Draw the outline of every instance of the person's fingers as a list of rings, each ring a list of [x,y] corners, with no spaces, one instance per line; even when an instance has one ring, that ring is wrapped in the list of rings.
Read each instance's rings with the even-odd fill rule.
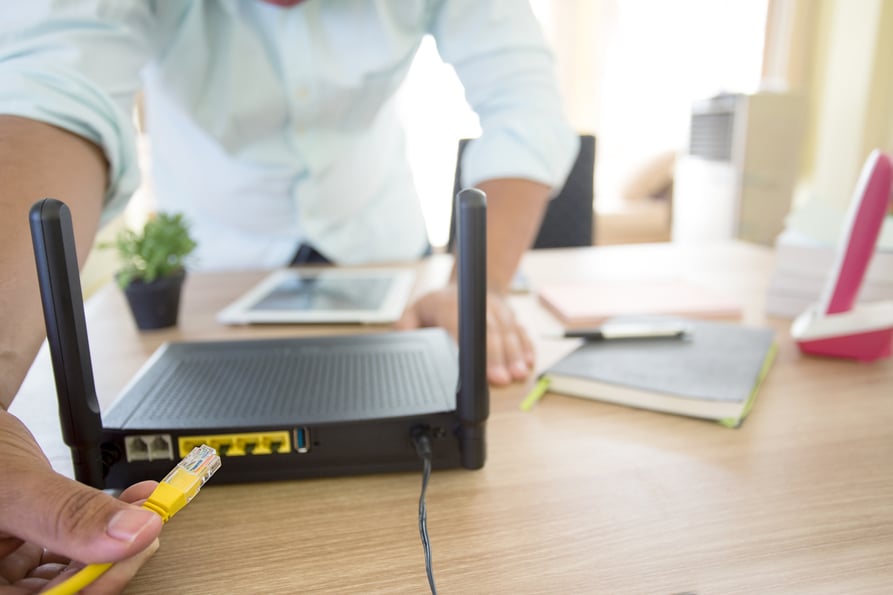
[[[504,350],[503,337],[501,330],[501,326],[497,315],[488,309],[486,320],[487,322],[487,375],[490,383],[497,386],[503,386],[511,383],[512,378],[511,373],[506,363]]]
[[[519,381],[525,380],[529,376],[533,369],[535,364],[535,354],[532,344],[524,328],[516,323],[513,327],[512,333],[514,349],[511,368],[514,380]]]
[[[536,363],[536,351],[533,343],[529,335],[524,327],[519,324],[516,326],[519,339],[521,343],[523,356],[529,371],[533,370]]]
[[[132,557],[115,563],[95,581],[79,592],[83,595],[102,595],[120,593],[143,565],[158,549],[159,543],[156,538],[144,549]],[[44,588],[49,588],[67,580],[81,569],[83,565],[71,565],[46,584]]]
[[[52,552],[31,543],[25,543],[13,554],[0,560],[0,576],[14,584],[16,588],[34,592],[44,589],[48,583],[56,584],[69,578],[83,567],[82,563],[72,563],[68,557]],[[83,592],[96,592],[107,593],[120,591],[133,576],[144,562],[157,548],[157,539],[146,548],[133,557],[117,562],[96,581],[97,585]],[[119,496],[120,500],[134,504],[141,503],[150,495],[157,485],[156,481],[144,481],[129,487]]]
[[[43,552],[43,548],[29,543],[23,543],[17,548],[0,559],[0,579],[4,580],[10,583],[15,583],[28,576],[31,571],[40,564],[41,559]]]
[[[16,550],[22,545],[23,541],[15,537],[7,536],[0,536],[0,559],[2,559]]]
[[[55,562],[50,563],[44,563],[31,570],[28,574],[28,578],[37,578],[49,581],[55,578],[68,567],[68,564]]]
[[[530,373],[534,362],[532,345],[524,329],[518,323],[511,309],[501,296],[492,293],[488,300],[488,378],[492,384],[499,386],[526,379]]]
[[[405,309],[400,319],[393,325],[396,330],[409,330],[421,327],[421,323],[418,311],[418,307],[416,302]]]
[[[500,327],[502,335],[503,351],[503,358],[513,380],[522,380],[526,378],[531,368],[525,350],[524,338],[526,334],[517,322],[513,312],[502,298],[495,295],[491,300],[492,306],[500,321]]]
[[[3,587],[2,592],[3,595],[29,595],[40,592],[45,588],[47,581],[44,579],[36,577],[27,577],[7,587]]]
[[[140,504],[147,499],[158,485],[158,482],[153,480],[146,480],[133,485],[125,489],[118,497],[122,501],[133,504]]]
[[[157,550],[159,546],[159,540],[155,539],[152,543],[132,558],[116,563],[98,580],[88,588],[83,591],[83,595],[98,595],[108,593],[116,593],[122,591],[126,585],[130,582],[139,570]]]
[[[523,327],[519,324],[507,302],[500,295],[490,292],[487,297],[487,369],[488,381],[495,386],[502,386],[528,378],[535,363],[535,354],[532,343]],[[404,330],[428,326],[438,326],[445,329],[456,338],[458,331],[458,298],[455,284],[423,296],[406,310],[401,318],[395,325],[396,329]]]
[[[407,309],[394,327],[400,330],[406,330],[425,327],[441,327],[455,337],[458,331],[458,298],[455,285],[451,285],[444,288],[430,292],[422,296]]]
[[[18,513],[14,519],[8,519],[6,530],[31,542],[43,544],[52,551],[86,563],[115,561],[132,556],[146,547],[158,536],[162,525],[161,518],[153,512],[118,500],[109,495],[58,475],[47,474],[43,477],[31,476],[20,480],[18,494],[4,500]]]
[[[159,534],[162,523],[160,517],[152,512],[121,501],[109,495],[65,477],[52,470],[30,433],[13,415],[0,411],[0,487],[0,501],[3,505],[0,515],[0,534],[14,536],[28,542],[40,544],[55,552],[83,562],[109,562],[130,557],[148,546]]]
[[[68,557],[48,551],[49,550],[45,550],[41,559],[41,564],[60,564],[64,566],[69,564],[70,560]]]

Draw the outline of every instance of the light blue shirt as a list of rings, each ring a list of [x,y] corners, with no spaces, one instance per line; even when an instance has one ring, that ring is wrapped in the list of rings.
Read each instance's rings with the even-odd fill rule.
[[[254,0],[30,0],[3,4],[0,16],[0,112],[46,121],[89,138],[103,148],[109,162],[109,213],[120,207],[140,183],[131,106],[137,91],[144,88],[153,186],[159,209],[186,213],[199,242],[198,265],[206,269],[273,267],[285,265],[303,240],[337,262],[346,264],[407,260],[419,257],[427,245],[426,227],[405,154],[404,138],[393,99],[425,34],[432,35],[442,58],[454,67],[481,124],[482,136],[466,150],[462,166],[466,185],[493,178],[520,177],[560,187],[576,154],[577,137],[563,116],[549,49],[526,0],[310,0],[287,10]]]

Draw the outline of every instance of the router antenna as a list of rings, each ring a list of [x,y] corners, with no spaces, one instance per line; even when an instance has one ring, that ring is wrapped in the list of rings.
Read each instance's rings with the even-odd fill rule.
[[[457,411],[460,423],[459,438],[462,466],[469,469],[483,468],[485,457],[485,423],[489,413],[489,388],[486,372],[486,304],[487,292],[486,263],[486,196],[481,190],[471,188],[459,192],[456,203],[458,278],[459,304],[459,385],[457,395]]]
[[[29,216],[48,341],[54,371],[63,439],[72,451],[75,478],[80,482],[101,489],[105,486],[100,443],[102,424],[91,365],[84,310],[70,209],[63,203],[54,199],[46,198],[32,205]]]

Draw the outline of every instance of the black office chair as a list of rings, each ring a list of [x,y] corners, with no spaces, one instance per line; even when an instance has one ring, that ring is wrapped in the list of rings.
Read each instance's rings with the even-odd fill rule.
[[[580,135],[580,149],[563,188],[549,203],[532,249],[588,246],[594,244],[594,176],[596,141],[594,135]],[[453,202],[461,187],[461,163],[462,155],[467,144],[472,139],[461,139],[459,143],[457,164],[454,181]],[[447,249],[452,252],[455,233],[455,222],[451,214],[450,228]]]

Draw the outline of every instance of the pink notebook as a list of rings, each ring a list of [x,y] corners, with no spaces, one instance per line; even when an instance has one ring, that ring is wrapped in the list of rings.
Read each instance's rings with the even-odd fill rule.
[[[688,281],[680,279],[662,279],[658,280],[608,280],[596,282],[561,284],[543,286],[538,291],[539,300],[549,310],[568,328],[594,326],[613,316],[626,315],[653,314],[705,319],[739,319],[742,312],[742,304],[732,297],[720,294]]]

